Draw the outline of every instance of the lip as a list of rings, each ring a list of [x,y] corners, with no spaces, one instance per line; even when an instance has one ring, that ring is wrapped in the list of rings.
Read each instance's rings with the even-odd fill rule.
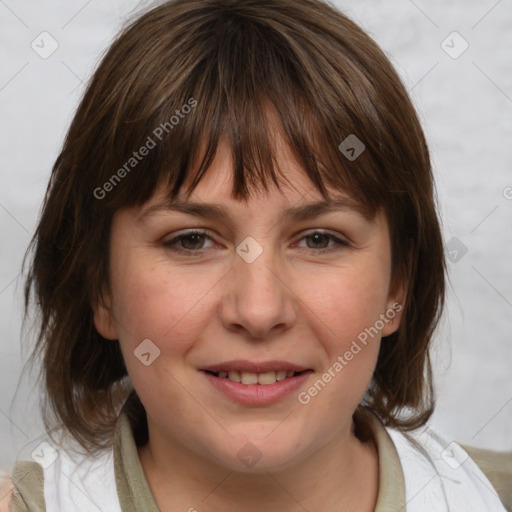
[[[298,372],[302,372],[311,369],[287,361],[273,360],[261,362],[257,362],[246,360],[232,360],[200,368],[200,370],[206,370],[215,372],[224,371],[228,372],[233,371],[257,373],[265,373],[265,372],[282,370]]]
[[[306,381],[313,372],[311,370],[269,385],[252,384],[248,385],[231,381],[227,378],[219,378],[205,371],[201,371],[211,385],[216,389],[222,392],[234,401],[242,404],[255,406],[271,404],[295,392],[304,385]],[[284,369],[281,365],[280,369]]]

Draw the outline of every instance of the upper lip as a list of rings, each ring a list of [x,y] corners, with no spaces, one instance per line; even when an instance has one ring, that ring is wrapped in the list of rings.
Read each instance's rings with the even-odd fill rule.
[[[285,361],[273,360],[271,361],[257,362],[245,360],[232,360],[230,361],[222,362],[201,368],[201,370],[206,371],[218,372],[223,371],[227,372],[232,371],[258,373],[265,373],[265,372],[282,370],[300,372],[310,369],[309,368]]]

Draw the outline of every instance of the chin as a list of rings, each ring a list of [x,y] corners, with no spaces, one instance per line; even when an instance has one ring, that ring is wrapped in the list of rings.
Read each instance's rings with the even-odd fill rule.
[[[253,438],[249,440],[231,442],[222,453],[218,453],[216,459],[216,463],[221,465],[232,471],[242,473],[251,473],[255,474],[288,469],[296,464],[300,455],[297,451],[298,442],[294,442],[290,437],[282,438],[276,436],[275,439],[257,439]]]

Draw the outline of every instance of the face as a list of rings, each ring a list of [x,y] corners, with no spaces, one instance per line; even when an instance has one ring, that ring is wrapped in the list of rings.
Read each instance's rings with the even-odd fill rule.
[[[262,471],[290,467],[322,448],[329,439],[350,434],[353,413],[366,391],[376,364],[381,338],[394,332],[399,325],[402,296],[390,294],[391,262],[389,231],[385,217],[381,212],[372,220],[365,219],[343,192],[331,191],[331,197],[340,201],[340,208],[313,215],[292,215],[301,208],[324,199],[293,159],[283,148],[280,164],[285,171],[288,183],[242,202],[232,200],[232,165],[227,147],[221,144],[211,168],[188,199],[184,203],[215,204],[224,210],[225,216],[170,209],[161,189],[143,207],[120,210],[114,217],[111,234],[111,290],[106,309],[95,310],[95,326],[105,338],[119,339],[129,376],[148,414],[150,439],[165,439],[168,444],[224,467],[241,471]],[[247,456],[262,457],[252,468]]]

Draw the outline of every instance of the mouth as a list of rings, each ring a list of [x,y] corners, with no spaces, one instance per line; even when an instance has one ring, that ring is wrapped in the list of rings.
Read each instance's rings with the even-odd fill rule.
[[[310,373],[314,370],[301,370],[303,371],[283,370],[272,370],[258,373],[254,372],[233,370],[229,371],[222,370],[218,371],[206,370],[202,370],[214,377],[228,380],[232,382],[239,383],[246,385],[258,385],[265,386],[272,385],[278,382],[291,379],[305,373]]]
[[[314,369],[306,369],[293,364],[282,361],[275,361],[263,363],[256,363],[248,361],[231,361],[199,370],[205,377],[210,386],[234,402],[248,406],[254,407],[270,405],[296,393],[307,384],[310,374],[314,373]]]

